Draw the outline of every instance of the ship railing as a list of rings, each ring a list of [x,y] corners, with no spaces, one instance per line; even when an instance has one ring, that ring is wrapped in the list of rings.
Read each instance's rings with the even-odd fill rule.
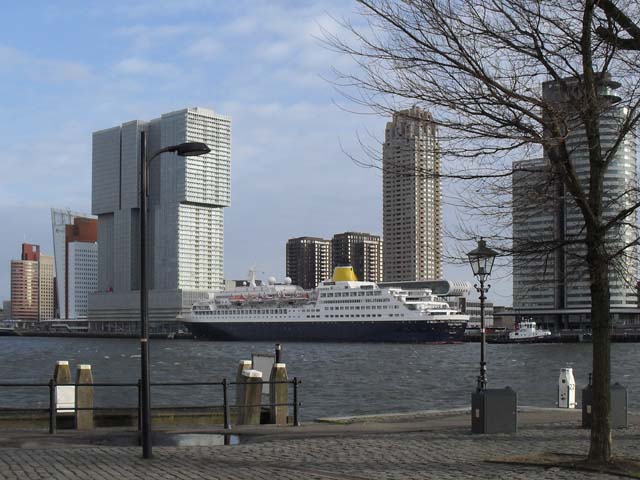
[[[131,408],[124,406],[102,406],[78,407],[78,389],[92,387],[125,388],[137,388],[137,428],[141,432],[142,404],[142,379],[134,383],[57,383],[53,378],[47,383],[0,383],[0,389],[48,388],[48,407],[32,408],[0,408],[0,414],[13,413],[48,413],[49,434],[54,434],[57,430],[57,417],[59,413],[69,413],[76,417],[79,411],[110,411]],[[293,411],[292,422],[293,426],[300,427],[300,408],[302,404],[299,400],[299,387],[303,381],[295,377],[291,380],[272,381],[266,380],[254,382],[231,382],[224,378],[219,382],[165,382],[151,383],[150,387],[173,387],[214,386],[222,387],[222,405],[193,405],[151,406],[151,411],[176,410],[186,411],[191,410],[210,410],[222,408],[224,429],[229,431],[232,427],[231,420],[231,411],[232,407],[229,398],[229,391],[231,386],[265,384],[273,385],[282,384],[292,385],[292,401],[284,403],[235,404],[234,409],[253,407],[269,408],[283,406],[292,407]],[[75,397],[73,405],[61,406],[58,401],[58,387],[75,387],[74,392]]]

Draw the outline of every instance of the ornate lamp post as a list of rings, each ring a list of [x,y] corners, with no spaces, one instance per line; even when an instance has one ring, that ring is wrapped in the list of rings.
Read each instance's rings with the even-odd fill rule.
[[[146,245],[148,204],[148,177],[149,167],[153,159],[163,153],[174,152],[183,157],[203,155],[211,151],[206,144],[199,142],[188,142],[163,148],[157,151],[147,159],[146,134],[143,130],[141,134],[140,195],[140,325],[141,373],[141,441],[143,452],[143,458],[152,458],[152,437],[150,403],[150,369],[149,346],[148,301],[148,291],[146,275]]]
[[[480,294],[480,312],[481,334],[481,348],[480,371],[477,381],[477,391],[480,392],[485,390],[487,386],[485,349],[486,343],[485,323],[484,314],[484,303],[486,299],[485,293],[489,291],[490,285],[485,286],[485,282],[490,276],[495,258],[499,253],[487,247],[482,236],[478,241],[478,247],[467,254],[473,271],[474,276],[478,278],[480,285],[474,285],[476,289]]]

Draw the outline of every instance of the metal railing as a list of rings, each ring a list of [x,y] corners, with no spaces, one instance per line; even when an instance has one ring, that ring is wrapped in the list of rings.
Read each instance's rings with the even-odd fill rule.
[[[78,407],[78,392],[81,387],[137,388],[137,428],[141,431],[142,387],[141,379],[136,383],[99,383],[59,384],[52,379],[47,383],[0,383],[0,388],[49,388],[49,408],[2,408],[1,412],[48,412],[49,422],[49,433],[54,434],[57,430],[57,415],[59,411],[72,411],[77,420],[78,411],[107,411],[125,407]],[[220,382],[167,382],[151,383],[151,387],[222,386],[223,400],[223,405],[189,405],[152,407],[153,411],[179,409],[186,410],[223,408],[223,425],[226,430],[231,430],[230,412],[231,408],[229,400],[229,386],[234,385],[261,385],[292,384],[293,401],[289,403],[243,404],[235,405],[235,408],[250,407],[270,407],[287,406],[293,408],[293,426],[300,426],[300,411],[301,404],[298,400],[298,386],[303,382],[294,376],[293,380],[280,381],[230,382],[225,378]],[[59,407],[57,399],[57,387],[68,387],[71,386],[76,387],[74,393],[74,407]]]

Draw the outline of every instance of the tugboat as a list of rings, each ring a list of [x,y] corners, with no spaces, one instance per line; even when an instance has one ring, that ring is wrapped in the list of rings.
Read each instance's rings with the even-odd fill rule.
[[[509,333],[509,340],[512,342],[522,342],[522,343],[539,341],[545,338],[551,336],[551,331],[543,329],[538,329],[535,322],[531,321],[524,321],[517,324],[515,331]]]

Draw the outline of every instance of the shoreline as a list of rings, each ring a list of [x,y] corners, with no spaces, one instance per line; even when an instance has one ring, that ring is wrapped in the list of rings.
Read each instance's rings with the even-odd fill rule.
[[[0,338],[5,337],[40,337],[44,338],[49,337],[72,338],[124,338],[139,339],[139,334],[107,332],[109,333],[87,332],[54,332],[32,331],[17,331],[8,335],[1,335]],[[583,338],[583,334],[576,334],[554,335],[536,340],[528,341],[518,341],[510,340],[501,336],[488,334],[486,342],[490,344],[553,344],[580,343],[591,344],[590,339]],[[182,333],[178,334],[151,333],[149,338],[156,339],[187,340],[216,341],[233,341],[240,342],[245,340],[210,340],[198,338],[191,334]],[[640,343],[640,333],[633,334],[611,334],[611,343]],[[480,342],[480,335],[468,335],[460,342],[444,342],[447,343],[476,343]],[[374,342],[314,342],[308,343],[376,343]],[[413,343],[419,344],[428,342],[408,342],[408,344]],[[382,343],[405,343],[403,342],[379,342]]]

